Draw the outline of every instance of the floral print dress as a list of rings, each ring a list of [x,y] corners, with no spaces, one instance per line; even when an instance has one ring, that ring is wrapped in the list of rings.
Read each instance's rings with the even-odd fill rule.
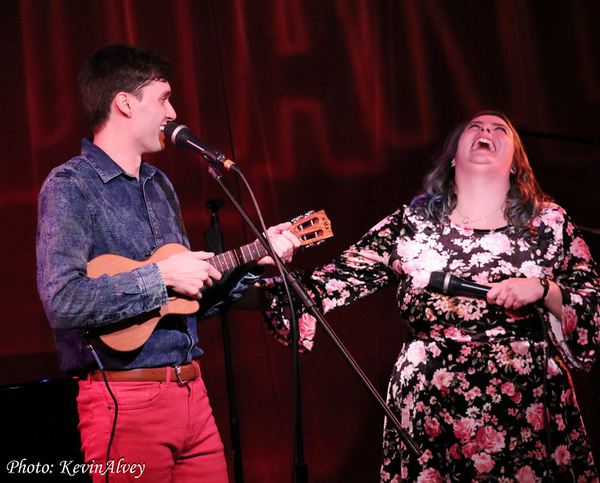
[[[422,483],[453,482],[598,482],[598,478],[568,368],[590,368],[596,356],[600,318],[598,294],[600,283],[589,249],[562,208],[550,203],[535,221],[537,235],[530,240],[519,237],[511,226],[496,230],[469,229],[448,222],[441,227],[423,219],[409,207],[402,208],[376,225],[357,243],[323,268],[302,273],[299,277],[323,313],[348,304],[371,293],[392,282],[397,284],[397,301],[400,317],[409,324],[409,334],[393,369],[386,400],[403,427],[423,451],[419,457],[405,447],[392,424],[385,424],[381,482],[413,481]],[[432,271],[447,271],[459,277],[486,284],[512,277],[548,278],[562,289],[563,313],[561,322],[541,308],[512,310],[490,304],[483,298],[443,295],[427,288]],[[277,278],[265,282],[271,306],[266,315],[268,326],[286,344],[290,340],[282,287]],[[299,313],[300,342],[304,350],[311,350],[316,326],[313,316]]]

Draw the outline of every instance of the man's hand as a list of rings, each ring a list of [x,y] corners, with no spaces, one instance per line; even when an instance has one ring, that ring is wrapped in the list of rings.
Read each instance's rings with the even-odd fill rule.
[[[289,221],[275,226],[268,228],[267,233],[275,252],[282,261],[286,263],[292,260],[294,254],[300,246],[300,240],[288,230],[293,226]],[[270,256],[266,256],[259,260],[257,264],[264,265],[274,265],[274,262]]]
[[[201,295],[200,291],[205,287],[211,287],[213,284],[213,280],[221,280],[221,273],[206,261],[214,257],[213,253],[198,251],[186,251],[184,252],[175,254],[164,260],[157,262],[160,271],[167,286],[180,294],[195,298],[200,299]]]

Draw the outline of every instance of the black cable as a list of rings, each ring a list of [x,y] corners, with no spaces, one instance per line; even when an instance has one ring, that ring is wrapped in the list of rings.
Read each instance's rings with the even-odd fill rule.
[[[543,389],[542,399],[544,424],[546,435],[546,465],[549,472],[551,472],[551,459],[552,437],[550,425],[550,420],[548,412],[548,374],[549,352],[550,341],[546,327],[545,320],[538,305],[532,304],[531,306],[534,317],[538,320],[541,326],[543,338],[543,379],[542,383]]]
[[[107,448],[106,459],[106,464],[105,468],[106,474],[106,483],[109,483],[109,476],[110,472],[108,470],[111,449],[115,434],[118,415],[118,402],[111,389],[103,366],[98,355],[97,354],[91,343],[86,336],[85,330],[84,333],[84,337],[87,346],[96,361],[103,378],[106,388],[114,403],[115,413],[114,412],[113,423]]]

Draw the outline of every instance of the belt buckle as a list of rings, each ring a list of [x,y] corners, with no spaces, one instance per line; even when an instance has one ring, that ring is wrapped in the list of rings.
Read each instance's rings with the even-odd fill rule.
[[[181,366],[178,365],[174,367],[177,380],[180,385],[184,385],[187,383],[181,379]]]

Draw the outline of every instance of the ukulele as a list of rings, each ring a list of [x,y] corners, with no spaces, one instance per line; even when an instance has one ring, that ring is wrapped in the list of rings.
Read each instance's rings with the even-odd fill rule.
[[[130,351],[140,348],[148,339],[161,319],[168,314],[194,314],[200,307],[198,300],[171,292],[167,304],[157,309],[108,326],[94,329],[92,333],[94,337],[98,337],[106,346],[117,351]],[[97,278],[103,275],[110,276],[163,260],[175,254],[188,251],[187,247],[178,243],[171,243],[160,246],[149,258],[139,261],[113,254],[104,254],[94,258],[87,264],[87,275],[91,278]],[[304,247],[314,246],[333,236],[330,221],[323,210],[316,212],[309,212],[292,220],[292,227],[288,230],[300,240],[300,245]],[[259,240],[252,243],[217,255],[206,261],[223,274],[237,267],[259,259],[269,254]]]

